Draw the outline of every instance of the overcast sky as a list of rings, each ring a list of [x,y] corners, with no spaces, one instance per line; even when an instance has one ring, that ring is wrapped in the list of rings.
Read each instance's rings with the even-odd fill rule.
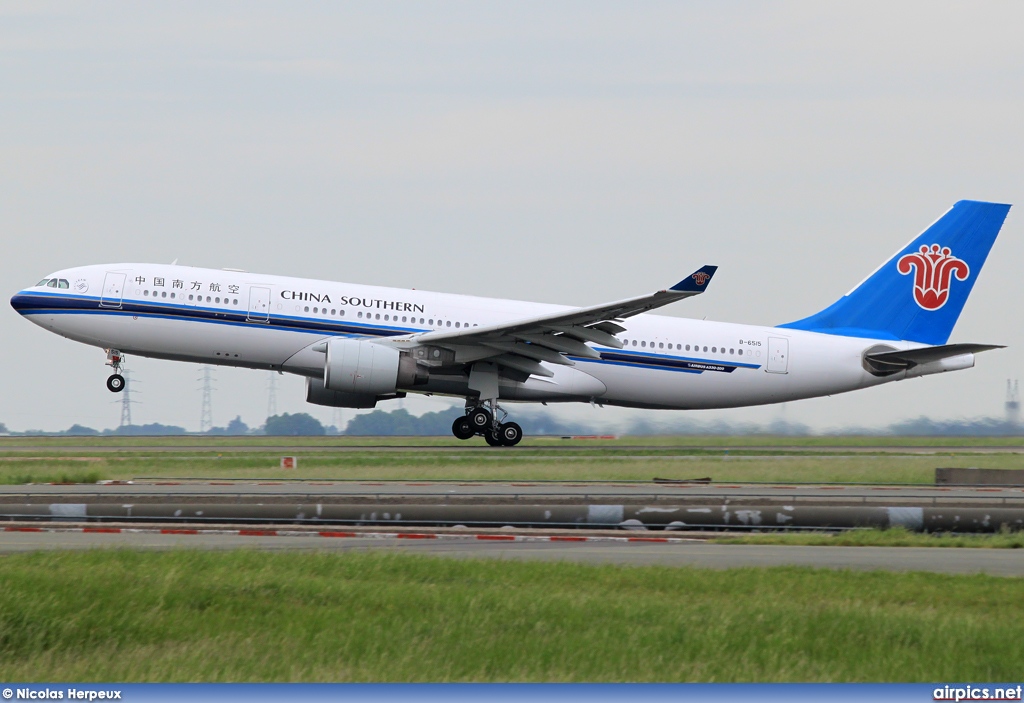
[[[667,308],[672,315],[774,325],[806,316],[830,304],[961,198],[1020,204],[1024,185],[1024,5],[1017,3],[524,2],[508,3],[6,2],[0,5],[0,280],[7,296],[61,267],[115,261],[167,262],[580,305],[599,303],[664,287],[707,262],[721,267],[708,294]],[[976,369],[839,396],[787,404],[784,416],[819,428],[876,425],[925,414],[938,418],[1001,415],[1006,379],[1021,375],[1022,219],[1013,209],[950,341],[1009,344],[979,357]],[[13,429],[117,426],[120,408],[104,386],[103,352],[44,332],[5,306],[0,315],[0,420]],[[162,422],[197,429],[201,414],[196,365],[129,359],[136,383],[135,423]],[[238,414],[250,425],[262,424],[267,408],[267,373],[218,368],[213,420],[220,426]],[[305,405],[301,378],[281,378],[277,408],[333,420],[333,411]],[[771,421],[784,411],[772,407],[691,414],[696,418]],[[581,406],[574,415],[602,420],[627,414]],[[413,412],[444,406],[438,401],[409,400]]]

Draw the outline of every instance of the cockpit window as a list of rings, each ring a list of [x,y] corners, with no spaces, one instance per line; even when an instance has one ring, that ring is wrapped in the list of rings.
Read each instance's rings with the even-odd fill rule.
[[[46,285],[47,287],[56,288],[58,285],[58,279],[50,279],[48,283]]]
[[[46,286],[49,282],[50,279],[46,278],[39,281],[40,282],[36,284],[37,287],[41,287]]]
[[[69,289],[69,281],[66,279],[59,279],[58,284],[58,288],[63,289]]]

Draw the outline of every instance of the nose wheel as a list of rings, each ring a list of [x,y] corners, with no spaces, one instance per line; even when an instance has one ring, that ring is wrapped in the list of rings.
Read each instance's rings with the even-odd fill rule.
[[[110,349],[107,354],[107,360],[106,365],[110,366],[114,373],[107,378],[106,385],[108,390],[114,393],[118,393],[124,390],[126,383],[124,376],[120,372],[123,361],[123,356],[118,350]]]

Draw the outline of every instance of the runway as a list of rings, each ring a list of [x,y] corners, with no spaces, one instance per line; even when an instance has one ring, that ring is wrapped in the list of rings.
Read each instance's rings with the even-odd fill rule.
[[[696,541],[679,540],[663,543],[608,541],[586,542],[526,542],[465,539],[411,539],[370,537],[326,538],[313,533],[301,536],[218,534],[162,534],[150,532],[93,533],[73,532],[0,532],[0,554],[59,549],[127,548],[136,549],[171,549],[192,548],[216,550],[238,549],[348,551],[377,550],[460,558],[504,559],[547,561],[570,561],[595,564],[713,568],[717,569],[792,566],[832,569],[915,571],[949,574],[983,574],[1018,577],[1024,576],[1024,550],[887,547],[835,547],[760,545],[725,545]]]

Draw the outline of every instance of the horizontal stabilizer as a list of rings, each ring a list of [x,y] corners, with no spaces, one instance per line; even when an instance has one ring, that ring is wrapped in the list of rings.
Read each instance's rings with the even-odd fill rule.
[[[866,354],[866,358],[875,363],[902,369],[909,369],[919,365],[937,361],[952,357],[982,352],[1005,347],[1001,345],[969,344],[950,344],[945,345],[925,347],[901,351],[891,351]]]

